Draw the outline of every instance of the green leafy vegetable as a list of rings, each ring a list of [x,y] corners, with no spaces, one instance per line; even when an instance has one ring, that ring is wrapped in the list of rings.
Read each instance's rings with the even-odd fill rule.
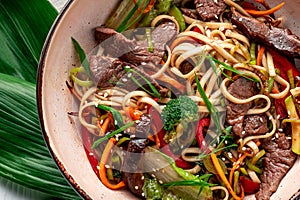
[[[129,67],[125,67],[125,71],[129,74],[129,73],[133,73],[137,75],[148,85],[151,90],[150,92],[148,89],[147,89],[139,82],[138,81],[134,76],[130,76],[130,77],[135,84],[137,84],[137,86],[141,88],[146,92],[152,96],[154,96],[158,98],[161,98],[161,95],[160,94],[153,84],[146,78],[138,72],[135,70]]]
[[[124,20],[121,23],[116,29],[117,32],[122,32],[126,30],[136,23],[141,19],[142,15],[143,12],[149,3],[149,0],[145,0],[143,3],[144,0],[138,0],[135,4],[133,8],[132,8],[126,16]],[[141,10],[141,5],[143,6]],[[132,3],[134,2],[129,2]],[[133,0],[129,0],[131,1]]]
[[[81,63],[86,72],[90,79],[92,79],[91,76],[91,74],[88,61],[87,60],[86,55],[84,51],[78,42],[72,37],[71,39],[76,50],[79,56],[80,60]]]
[[[156,10],[157,8],[157,13],[160,14],[167,14],[173,2],[173,0],[157,0],[157,1],[155,5]]]
[[[150,26],[152,21],[158,14],[157,10],[152,8],[142,19],[139,24],[138,27],[148,27]]]
[[[119,127],[123,126],[123,122],[121,114],[115,109],[109,106],[101,105],[96,106],[100,109],[101,109],[105,111],[111,112],[111,114],[112,114],[115,121],[114,126],[115,124],[118,128]]]
[[[152,179],[146,178],[142,189],[144,193],[146,199],[157,200],[158,200],[162,199],[164,192],[163,188],[160,185],[156,179]]]
[[[204,199],[208,199],[212,198],[212,191],[208,188],[213,185],[207,182],[211,175],[207,174],[198,177],[176,166],[175,161],[171,158],[157,150],[151,147],[146,147],[145,152],[146,156],[143,157],[144,165],[146,171],[152,171],[149,173],[155,175],[156,179],[162,182],[162,186],[167,187],[165,190],[176,193],[177,197],[185,199],[193,200]],[[154,172],[153,169],[157,169]]]
[[[199,117],[197,104],[190,98],[187,96],[179,96],[178,98],[170,100],[166,105],[162,111],[161,115],[164,122],[164,129],[168,131],[175,131],[175,127],[180,123],[182,122],[185,124],[192,122],[197,121]]]
[[[99,139],[94,142],[91,148],[93,149],[97,147],[98,145],[106,140],[107,140],[112,137],[121,132],[134,125],[135,122],[132,121],[116,130],[110,133]]]
[[[43,138],[40,130],[35,98],[36,90],[35,85],[11,76],[5,75],[0,73],[0,127],[0,140],[1,144],[0,153],[0,176],[4,177],[12,181],[20,184],[28,188],[35,189],[49,195],[69,199],[79,199],[78,195],[75,192],[69,185],[59,171],[56,165],[50,155]]]
[[[221,65],[220,68],[221,70],[225,70],[223,69],[230,71],[247,79],[254,82],[260,82],[260,80],[254,77],[252,77],[246,73],[240,71],[235,69],[232,67],[214,58],[210,56],[208,56],[208,58],[213,60],[216,63],[220,65]]]
[[[209,111],[210,115],[216,126],[217,130],[217,134],[219,134],[221,133],[220,120],[220,114],[219,112],[213,105],[209,100],[205,93],[205,92],[201,85],[197,75],[195,73],[195,78],[198,90],[199,93],[207,107]]]
[[[179,25],[180,29],[181,32],[185,30],[186,28],[186,26],[184,18],[179,8],[174,5],[172,5],[169,11],[169,14],[174,17],[177,21]]]

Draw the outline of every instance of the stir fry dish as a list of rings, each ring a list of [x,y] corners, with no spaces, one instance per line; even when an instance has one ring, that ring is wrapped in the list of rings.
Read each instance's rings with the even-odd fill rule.
[[[248,195],[255,195],[256,199],[262,200],[269,199],[277,189],[282,179],[294,164],[300,152],[300,95],[300,73],[294,63],[294,58],[300,58],[300,38],[284,27],[282,17],[275,18],[275,12],[284,7],[284,2],[272,7],[263,0],[252,1],[210,0],[179,1],[167,0],[122,0],[104,24],[94,28],[94,39],[98,44],[94,51],[87,55],[76,39],[71,39],[81,62],[70,71],[70,80],[66,83],[79,105],[78,111],[68,114],[77,116],[81,126],[81,136],[87,156],[94,171],[106,187],[113,190],[128,190],[138,198],[160,200],[175,199],[242,199]]]

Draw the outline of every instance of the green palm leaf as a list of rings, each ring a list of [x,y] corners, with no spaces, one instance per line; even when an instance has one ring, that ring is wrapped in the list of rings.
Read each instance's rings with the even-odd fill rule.
[[[48,32],[57,15],[57,12],[49,2],[45,0],[0,0],[0,42],[1,46],[0,51],[0,72],[19,77],[25,80],[35,83],[36,79],[36,75],[39,58],[42,47]]]
[[[32,189],[35,189],[53,196],[71,199],[79,198],[75,192],[68,184],[57,168],[46,147],[39,126],[38,115],[36,110],[35,85],[33,84],[11,76],[0,73],[0,130],[0,176]]]
[[[79,199],[79,197],[66,181],[58,169],[51,157],[46,146],[40,130],[36,107],[35,86],[38,63],[41,50],[49,30],[57,15],[57,12],[49,2],[45,0],[0,0],[0,42],[1,46],[0,51],[0,102],[0,176],[15,183],[9,184],[13,191],[26,196],[30,193],[35,199],[58,197],[66,199]],[[22,186],[26,187],[34,190],[25,190]],[[36,190],[40,192],[31,192]]]

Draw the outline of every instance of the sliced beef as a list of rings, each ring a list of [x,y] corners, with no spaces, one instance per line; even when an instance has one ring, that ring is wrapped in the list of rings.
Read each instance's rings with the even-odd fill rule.
[[[201,18],[205,21],[213,20],[217,20],[220,14],[225,11],[226,7],[224,0],[194,0],[195,6],[196,6],[196,10]]]
[[[145,149],[149,142],[149,140],[148,139],[144,139],[134,138],[135,139],[131,139],[128,145],[127,152],[125,152],[124,160],[122,168],[123,174],[122,172],[122,177],[126,185],[130,190],[131,192],[140,197],[142,197],[142,192],[143,194],[142,188],[144,184],[144,180],[142,170],[139,165],[139,162],[144,149]]]
[[[244,130],[244,134],[242,134],[242,138],[243,137],[250,135],[266,134],[269,130],[267,123],[267,115],[265,114],[256,114],[254,115],[249,115],[245,116],[243,124]]]
[[[263,148],[267,151],[263,164],[264,162],[263,172],[260,178],[262,183],[260,184],[260,188],[256,195],[256,199],[263,200],[269,200],[271,195],[276,191],[278,187],[280,182],[285,175],[295,162],[296,156],[291,150],[291,140],[288,140],[285,134],[278,133],[276,138],[271,139],[271,138],[266,139],[262,142]]]
[[[134,82],[130,76],[132,76],[142,85],[147,88],[148,86],[144,79],[140,76],[134,73],[128,73],[125,71],[125,67],[130,67],[151,82],[154,86],[159,92],[162,97],[166,96],[168,92],[168,89],[160,85],[140,68],[137,67],[129,63],[107,57],[94,55],[90,57],[90,68],[93,80],[100,88],[111,87],[117,85],[129,91],[136,90],[139,86]]]
[[[243,104],[236,104],[227,100],[226,101],[226,120],[228,124],[233,126],[233,132],[238,135],[242,137],[243,127],[244,117],[252,105],[252,103],[251,102]],[[228,88],[228,92],[233,96],[240,99],[246,99],[252,97],[256,92],[256,88],[255,83],[242,77],[241,77],[234,81]]]
[[[292,33],[289,29],[284,29],[275,27],[271,25],[268,26],[263,22],[251,17],[246,17],[232,9],[231,22],[237,26],[242,32],[247,34],[251,38],[255,41],[264,45],[270,47],[274,48],[283,53],[289,56],[300,58],[300,38]]]
[[[148,40],[138,41],[132,38],[132,40],[125,37],[123,34],[119,33],[112,29],[103,27],[97,27],[95,31],[95,37],[96,41],[100,43],[103,48],[104,48],[106,53],[115,58],[120,58],[120,59],[133,64],[138,65],[145,63],[151,63],[156,64],[160,63],[164,54],[165,45],[176,36],[176,25],[172,22],[164,22],[157,27],[152,30],[151,35],[154,51],[152,52],[149,51]]]
[[[147,138],[149,135],[151,123],[151,117],[147,114],[143,114],[140,119],[139,119],[137,123],[135,133],[136,137],[143,138]]]
[[[181,8],[182,13],[187,16],[194,19],[198,19],[199,17],[197,11],[192,9],[185,8]]]

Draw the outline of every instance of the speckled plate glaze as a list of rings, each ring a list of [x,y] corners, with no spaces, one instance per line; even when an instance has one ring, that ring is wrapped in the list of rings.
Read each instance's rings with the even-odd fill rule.
[[[92,29],[104,23],[110,12],[115,6],[118,0],[70,0],[61,12],[55,22],[48,36],[44,46],[40,61],[37,86],[37,100],[41,126],[45,140],[52,155],[58,166],[66,178],[79,194],[85,199],[108,199],[121,200],[137,199],[130,193],[125,190],[119,191],[113,191],[103,186],[98,178],[93,171],[88,161],[81,141],[79,129],[79,123],[76,118],[69,117],[67,113],[78,109],[77,104],[64,83],[68,80],[69,72],[73,65],[78,62],[71,40],[71,36],[75,38],[87,52],[91,51],[95,46]],[[298,157],[297,162],[283,180],[277,191],[270,199],[277,200],[281,199],[284,200],[290,199],[299,191],[300,185],[300,162]],[[300,35],[299,27],[300,17],[300,0],[293,1],[287,0],[284,10],[276,14],[286,16],[285,25],[298,35]],[[276,0],[269,3],[273,6],[280,1]],[[255,199],[252,195],[245,198],[248,199]]]

